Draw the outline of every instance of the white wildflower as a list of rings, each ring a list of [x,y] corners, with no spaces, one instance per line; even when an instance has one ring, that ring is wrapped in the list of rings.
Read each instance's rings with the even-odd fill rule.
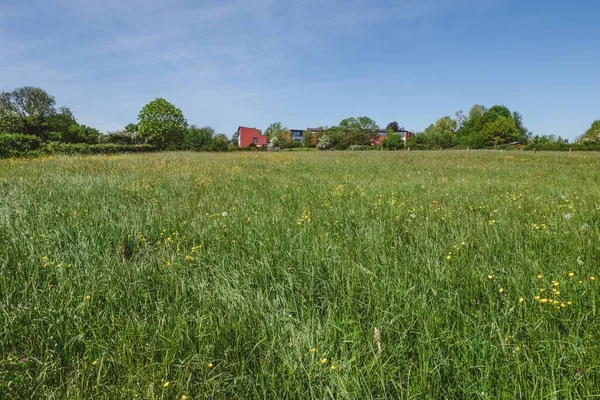
[[[226,212],[222,212],[221,216],[222,214],[222,217],[227,217],[228,215],[228,213]]]
[[[414,219],[416,218],[416,214],[412,213],[414,214],[410,214],[410,216],[413,220]]]
[[[584,265],[584,261],[580,259],[582,258],[578,257],[577,259],[577,263],[579,266],[583,266]]]
[[[572,218],[573,216],[573,214],[569,213],[565,214],[563,215],[565,216],[563,216],[565,220],[568,220]]]

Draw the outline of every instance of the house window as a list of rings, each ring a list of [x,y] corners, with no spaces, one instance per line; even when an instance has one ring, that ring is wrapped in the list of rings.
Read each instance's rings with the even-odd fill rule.
[[[253,144],[258,144],[258,137],[254,137],[253,140]]]

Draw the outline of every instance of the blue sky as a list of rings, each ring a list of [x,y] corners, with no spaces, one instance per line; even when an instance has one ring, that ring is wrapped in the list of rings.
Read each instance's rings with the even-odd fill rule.
[[[27,85],[41,86],[55,96],[58,104],[71,107],[79,122],[105,131],[118,129],[135,120],[142,106],[160,96],[180,107],[190,123],[213,126],[217,131],[230,135],[241,125],[263,128],[278,120],[290,128],[336,124],[345,117],[367,115],[383,126],[394,119],[406,128],[419,132],[440,117],[481,104],[503,104],[523,114],[525,125],[536,134],[555,134],[572,139],[585,131],[600,114],[600,2],[593,0],[567,1],[513,0],[83,0],[0,0],[0,91]]]

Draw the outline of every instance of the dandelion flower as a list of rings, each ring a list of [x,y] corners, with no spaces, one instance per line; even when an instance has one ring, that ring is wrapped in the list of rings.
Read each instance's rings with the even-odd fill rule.
[[[561,284],[557,281],[552,281],[552,285],[555,287],[557,287]]]
[[[504,293],[505,289],[501,287],[500,289],[499,287],[499,293]]]
[[[519,303],[523,303],[524,302],[524,298],[522,297],[519,298]]]
[[[548,299],[544,298],[539,300],[541,304],[542,303],[547,303],[548,301]]]
[[[570,272],[569,271],[568,276],[572,278],[573,276],[574,278],[575,274],[574,272]]]
[[[541,288],[539,289],[540,293],[541,293],[545,292],[545,288]]]
[[[182,395],[180,398],[180,400],[189,400],[189,397],[186,395]]]
[[[574,303],[571,301],[567,301],[567,305],[571,305]]]
[[[166,388],[168,387],[170,383],[169,381],[165,381],[162,386],[164,387],[162,388]]]
[[[214,366],[215,365],[211,362],[207,364],[207,367],[210,369],[212,369]]]
[[[541,300],[540,299],[540,296],[536,296],[533,298],[537,301]]]
[[[92,366],[96,366],[97,364],[97,360],[94,360],[91,364]]]
[[[328,360],[327,358],[322,358],[320,361],[321,364],[323,365],[327,364]]]
[[[566,305],[565,303],[561,303],[561,305],[559,305],[563,308],[567,306]]]
[[[488,280],[492,280],[493,278],[493,276],[492,275],[488,275],[487,278]]]
[[[330,368],[333,372],[334,371],[337,369],[337,366],[334,364],[331,364]]]
[[[537,276],[538,279],[542,279],[543,277],[542,273],[539,273]]]
[[[446,256],[447,261],[448,260],[451,260],[452,256],[450,254]]]
[[[594,276],[590,276],[590,278],[588,278],[592,281],[595,281],[596,279],[596,277]]]
[[[91,297],[92,296],[89,295],[85,296],[85,300],[89,301],[90,299],[91,301]]]
[[[311,354],[315,354],[316,352],[316,348],[312,347],[309,351]]]

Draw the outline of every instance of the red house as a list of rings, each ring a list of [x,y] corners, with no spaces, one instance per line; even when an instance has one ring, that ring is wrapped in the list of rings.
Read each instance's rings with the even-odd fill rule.
[[[247,147],[253,144],[258,147],[263,147],[267,145],[268,141],[266,136],[262,134],[261,130],[255,128],[251,128],[245,127],[240,126],[237,131],[238,135],[238,143],[239,147]]]

